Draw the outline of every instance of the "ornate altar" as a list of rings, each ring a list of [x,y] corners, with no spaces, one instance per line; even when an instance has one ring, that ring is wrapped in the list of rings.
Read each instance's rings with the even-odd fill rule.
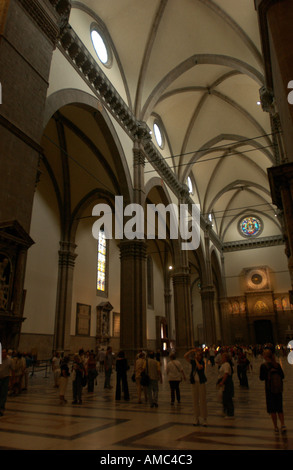
[[[25,297],[26,292],[23,288],[24,284],[25,271],[27,252],[28,249],[34,242],[17,221],[9,221],[0,223],[0,341],[5,348],[17,348],[22,323],[24,320],[23,316]]]

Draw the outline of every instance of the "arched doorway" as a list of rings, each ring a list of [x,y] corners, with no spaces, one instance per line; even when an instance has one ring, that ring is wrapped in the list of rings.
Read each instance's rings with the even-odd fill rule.
[[[270,320],[256,320],[255,322],[254,320],[255,341],[256,344],[274,343],[273,335],[273,331],[272,324]]]

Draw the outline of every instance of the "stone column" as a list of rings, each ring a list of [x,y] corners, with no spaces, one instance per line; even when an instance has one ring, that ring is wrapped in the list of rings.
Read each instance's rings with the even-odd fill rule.
[[[165,316],[167,321],[168,329],[168,338],[169,340],[172,339],[172,335],[171,326],[172,328],[171,319],[171,309],[172,293],[169,285],[165,285],[164,294],[165,312]],[[168,280],[169,282],[171,281],[169,280]]]
[[[284,156],[276,163],[281,165],[270,168],[268,172],[273,202],[284,214],[284,233],[286,244],[286,253],[288,257],[288,264],[291,277],[292,290],[290,291],[291,303],[293,299],[293,226],[292,222],[293,208],[293,193],[292,189],[293,173],[293,106],[289,101],[289,93],[293,90],[288,88],[289,82],[293,81],[293,30],[292,26],[293,4],[291,0],[255,0],[255,4],[258,14],[265,68],[265,75],[267,94],[271,94],[271,100],[281,124],[274,121],[282,132],[282,141],[284,145]]]
[[[120,348],[125,351],[127,356],[130,360],[134,358],[138,350],[147,348],[146,325],[146,246],[145,240],[123,240],[120,244],[121,274],[121,289],[120,312]]]
[[[189,268],[185,266],[177,267],[172,277],[173,282],[174,300],[175,321],[176,333],[176,351],[178,355],[182,355],[190,348],[194,347],[194,341],[193,324],[191,312],[190,280]]]
[[[1,130],[0,149],[0,172],[2,176],[0,188],[0,198],[1,202],[0,221],[15,220],[29,233],[35,183],[37,176],[39,161],[39,156],[42,151],[40,144],[43,131],[43,121],[50,69],[53,51],[55,49],[60,29],[60,15],[48,0],[0,0],[0,62],[2,94],[2,104],[0,104],[0,126]]]
[[[205,343],[208,345],[215,344],[217,339],[216,336],[215,322],[214,315],[214,302],[215,292],[213,286],[202,286],[201,293],[202,306],[203,314],[203,327]]]
[[[142,146],[141,145],[140,140],[136,139],[134,143],[133,154],[133,162],[134,184],[134,193],[133,191],[134,199],[134,203],[139,204],[144,208],[145,202],[145,189],[144,178],[145,158],[145,154]]]
[[[54,350],[70,352],[70,331],[72,307],[72,298],[73,276],[76,256],[75,252],[76,245],[65,241],[60,241],[59,260],[58,286],[57,291],[56,313],[55,322]]]
[[[288,95],[290,91],[288,87],[289,82],[293,80],[293,51],[292,47],[293,41],[293,30],[292,26],[293,8],[293,4],[291,0],[255,0],[256,8],[258,12],[261,41],[264,58],[266,86],[269,92],[272,92],[277,112],[279,113],[283,134],[283,140],[289,161],[293,161],[293,134],[292,130],[293,120],[293,106],[288,103]]]
[[[121,276],[120,325],[120,348],[124,350],[130,360],[134,358],[138,350],[147,348],[146,321],[147,304],[146,293],[146,271],[147,245],[145,239],[133,239],[135,240],[124,239],[120,244]],[[143,148],[143,139],[146,138],[148,133],[146,127],[142,124],[138,130],[133,149],[133,177],[134,181],[133,196],[134,203],[140,205],[144,211],[145,199],[144,171],[145,163],[145,154]],[[144,238],[144,233],[140,235]]]
[[[223,344],[231,344],[231,332],[230,319],[227,307],[227,289],[225,273],[225,259],[224,254],[225,253],[221,252],[221,266],[223,281],[223,295],[219,300],[221,316],[221,326],[222,340]]]
[[[42,151],[40,144],[43,132],[43,124],[50,69],[53,52],[56,46],[61,26],[67,22],[70,9],[70,0],[23,0],[0,0],[0,70],[1,92],[0,115],[0,173],[1,177],[0,192],[0,226],[8,222],[16,224],[23,233],[28,236],[30,229],[31,218],[35,187],[38,176],[40,155]],[[24,295],[23,291],[26,253],[20,252],[14,275],[15,280],[13,301],[14,307],[14,318],[20,318],[23,307]],[[9,244],[3,246],[4,253],[9,249]]]
[[[268,169],[268,173],[273,203],[281,209],[283,213],[283,227],[286,246],[286,253],[288,260],[288,266],[291,279],[291,284],[292,288],[290,292],[290,301],[293,302],[293,163],[288,163]]]
[[[210,345],[216,343],[216,332],[215,319],[214,302],[215,292],[213,282],[212,268],[211,264],[210,247],[209,227],[208,223],[205,230],[205,250],[206,272],[206,284],[202,285],[201,294],[203,314],[203,323],[204,335],[206,344]]]
[[[181,234],[179,234],[178,246],[178,250],[175,251],[175,268],[172,274],[174,298],[175,327],[176,329],[176,351],[179,355],[183,355],[188,349],[194,347],[194,331],[191,304],[191,287],[189,263],[188,254],[188,250],[181,250],[181,243],[187,241],[182,239]],[[179,200],[177,205],[188,203],[189,193],[187,186],[182,187]],[[183,217],[179,209],[179,217]]]

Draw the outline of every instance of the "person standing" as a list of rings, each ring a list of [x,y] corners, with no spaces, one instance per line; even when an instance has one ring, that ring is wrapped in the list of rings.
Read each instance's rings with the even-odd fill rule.
[[[12,386],[11,395],[18,395],[21,391],[21,386],[24,372],[25,364],[25,363],[22,358],[22,354],[18,351],[15,356],[12,358],[13,362],[12,382]]]
[[[0,416],[3,416],[8,393],[9,387],[10,376],[13,371],[13,363],[12,358],[8,356],[7,351],[8,350],[4,349],[2,351],[2,362],[0,365]]]
[[[182,379],[186,380],[182,365],[176,358],[175,353],[171,353],[169,357],[170,361],[168,362],[166,371],[167,373],[167,377],[169,382],[171,394],[171,405],[174,405],[175,399],[175,394],[178,404],[179,404],[181,400],[180,389],[180,383]]]
[[[52,359],[52,370],[54,378],[54,387],[57,388],[59,387],[60,369],[60,355],[59,353],[55,353]]]
[[[89,354],[89,358],[88,358],[86,366],[87,374],[88,382],[87,380],[88,388],[88,392],[93,394],[94,390],[94,384],[98,374],[97,369],[97,363],[94,352],[92,350]]]
[[[229,352],[223,352],[222,357],[222,363],[219,369],[218,382],[218,387],[223,387],[222,400],[223,408],[223,412],[226,418],[230,418],[230,419],[234,417],[234,405],[233,401],[234,391],[234,386],[232,376],[233,372],[231,364],[231,360]]]
[[[23,384],[23,390],[26,391],[28,387],[29,372],[31,365],[32,367],[33,361],[31,355],[27,353],[26,352],[24,356],[25,358],[25,366]]]
[[[259,376],[260,380],[265,382],[265,390],[267,411],[270,415],[274,426],[275,433],[279,433],[278,422],[278,416],[281,424],[281,432],[286,433],[286,428],[284,420],[283,403],[283,385],[284,373],[279,363],[276,362],[273,351],[270,349],[264,349],[263,353],[263,357],[265,361],[260,368],[260,374]]]
[[[215,365],[215,347],[216,346],[212,345],[209,351],[209,355],[211,366],[214,367]]]
[[[127,372],[129,368],[125,355],[124,351],[120,351],[118,354],[116,361],[116,392],[115,399],[120,401],[121,397],[121,382],[122,384],[122,388],[124,395],[124,400],[128,401],[129,399],[129,391],[127,379]]]
[[[66,404],[67,402],[66,398],[65,397],[66,392],[68,383],[68,379],[70,375],[68,364],[69,362],[69,357],[65,356],[61,362],[60,367],[59,391],[60,404]]]
[[[194,414],[194,425],[197,426],[200,424],[200,417],[203,421],[202,425],[207,426],[207,411],[206,388],[205,384],[207,380],[205,373],[205,365],[203,357],[203,351],[200,349],[192,349],[185,354],[184,358],[191,364],[192,368],[190,379],[191,383],[192,391]]]
[[[140,352],[135,362],[134,373],[135,377],[135,381],[137,389],[138,399],[138,403],[140,404],[142,403],[141,399],[141,395],[142,391],[144,392],[145,402],[147,402],[147,387],[141,385],[141,375],[142,371],[146,368],[146,363],[145,354],[142,352]]]
[[[113,365],[113,360],[112,347],[108,346],[106,352],[104,363],[105,377],[104,388],[107,389],[111,389],[112,387],[110,382],[111,378],[112,371]]]
[[[78,354],[77,353],[74,357],[72,369],[73,373],[72,388],[73,386],[73,400],[72,404],[81,404],[82,402],[82,390],[83,386],[82,383],[85,372],[84,366]]]
[[[162,377],[160,363],[156,359],[155,361],[155,356],[154,351],[151,351],[148,356],[146,363],[146,372],[149,377],[148,394],[148,398],[151,408],[158,407],[158,397],[159,389],[158,382],[162,383]]]
[[[237,362],[237,373],[239,380],[240,386],[247,388],[249,388],[248,384],[247,371],[250,363],[246,356],[246,355],[243,350],[239,349],[238,353]]]
[[[105,353],[104,348],[102,348],[98,353],[99,370],[99,372],[103,372],[104,370]]]

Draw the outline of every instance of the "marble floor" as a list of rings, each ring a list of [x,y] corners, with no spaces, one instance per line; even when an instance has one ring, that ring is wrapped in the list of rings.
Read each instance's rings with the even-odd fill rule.
[[[293,450],[293,409],[292,404],[293,366],[289,365],[286,358],[279,359],[285,372],[284,391],[284,410],[287,433],[275,435],[270,418],[266,411],[264,391],[264,385],[258,377],[261,358],[254,359],[249,376],[249,390],[240,388],[236,373],[234,374],[235,394],[235,418],[229,421],[221,416],[221,405],[217,402],[216,380],[218,371],[207,362],[208,427],[193,427],[193,412],[190,385],[187,381],[181,384],[182,403],[171,407],[169,386],[165,376],[166,359],[162,359],[163,383],[159,389],[159,408],[151,408],[146,404],[137,404],[135,387],[130,378],[132,371],[128,373],[131,398],[129,402],[115,402],[114,395],[115,388],[106,392],[103,387],[104,373],[100,374],[93,395],[83,389],[83,403],[79,405],[72,405],[71,383],[68,387],[67,394],[68,404],[59,405],[58,391],[53,386],[53,373],[46,374],[40,372],[29,378],[29,389],[16,396],[8,398],[4,415],[0,420],[0,450],[64,450],[127,451],[179,451],[186,454],[190,451],[203,450],[251,450]],[[189,373],[189,364],[182,360],[186,373]],[[115,386],[115,374],[112,374],[112,385]]]

